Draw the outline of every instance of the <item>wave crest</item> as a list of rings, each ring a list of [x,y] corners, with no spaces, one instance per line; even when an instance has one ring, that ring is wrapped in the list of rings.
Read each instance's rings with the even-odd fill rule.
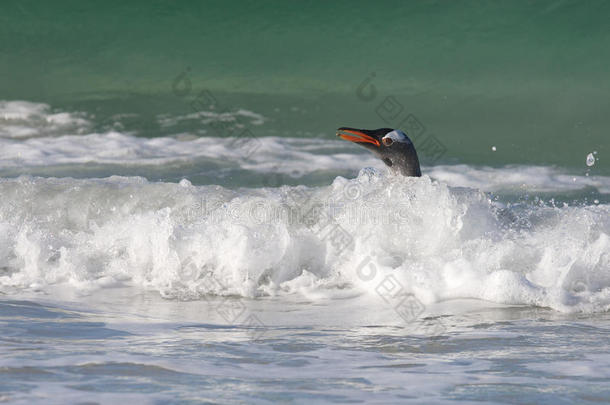
[[[370,168],[351,181],[339,176],[331,186],[312,188],[306,186],[231,190],[218,186],[194,186],[184,179],[180,184],[151,183],[141,178],[114,177],[94,180],[23,178],[1,181],[0,225],[2,237],[0,255],[0,285],[2,290],[43,289],[50,285],[67,284],[86,290],[126,284],[157,290],[166,297],[182,299],[200,298],[211,294],[251,296],[292,293],[315,294],[374,293],[389,275],[401,286],[401,294],[414,294],[424,303],[461,298],[473,298],[501,303],[544,306],[563,311],[607,311],[610,305],[610,218],[608,205],[569,207],[522,205],[505,207],[490,201],[487,195],[474,189],[454,188],[428,178],[396,178]]]

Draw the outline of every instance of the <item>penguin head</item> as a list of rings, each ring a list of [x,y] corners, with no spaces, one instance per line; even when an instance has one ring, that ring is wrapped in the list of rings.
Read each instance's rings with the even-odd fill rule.
[[[356,143],[370,150],[394,171],[406,176],[412,176],[417,177],[421,176],[420,166],[416,151],[412,142],[404,132],[398,129],[383,128],[372,130],[350,128],[348,127],[342,127],[338,129],[337,135],[343,139]]]

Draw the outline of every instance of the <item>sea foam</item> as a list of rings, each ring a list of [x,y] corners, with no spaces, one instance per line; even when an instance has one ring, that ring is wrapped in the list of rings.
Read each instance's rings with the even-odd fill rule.
[[[338,176],[329,187],[287,187],[231,190],[218,186],[194,186],[187,181],[176,183],[151,183],[142,178],[116,177],[84,180],[23,177],[0,180],[0,270],[0,291],[44,290],[54,285],[65,285],[82,292],[121,285],[154,290],[171,299],[200,299],[210,295],[237,295],[249,297],[290,294],[333,296],[337,294],[380,294],[390,280],[396,288],[392,294],[413,295],[424,304],[467,298],[497,303],[541,306],[563,311],[599,312],[610,309],[610,218],[608,205],[563,207],[531,205],[501,206],[476,189],[452,187],[430,178],[396,178],[376,169],[365,169],[352,181]]]
[[[37,103],[25,101],[6,101],[0,100],[0,138],[25,139],[23,138],[53,136],[67,133],[74,134],[82,134],[90,130],[91,123],[83,113],[75,112],[67,112],[53,111],[49,105],[42,103]]]
[[[370,153],[363,154],[355,147],[333,139],[262,137],[254,139],[207,137],[185,139],[178,137],[142,138],[114,131],[81,135],[68,135],[17,140],[0,138],[0,172],[12,176],[15,171],[22,172],[28,168],[35,173],[55,173],[87,171],[94,167],[108,167],[107,171],[120,166],[122,171],[157,170],[161,167],[168,166],[186,169],[195,165],[237,174],[242,170],[262,174],[280,174],[294,178],[299,178],[318,173],[357,171],[364,166],[383,170],[384,165]],[[488,191],[507,191],[521,194],[531,192],[565,192],[592,189],[604,194],[610,193],[610,176],[575,174],[555,167],[516,165],[496,167],[463,165],[439,165],[423,168],[427,174],[450,185],[476,188]]]

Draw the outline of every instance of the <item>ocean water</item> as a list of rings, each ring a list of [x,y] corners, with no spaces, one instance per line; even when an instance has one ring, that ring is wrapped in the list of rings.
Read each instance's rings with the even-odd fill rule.
[[[484,2],[303,3],[298,11],[289,3],[154,2],[107,3],[6,1],[0,7],[0,403],[16,403],[242,403],[605,403],[610,401],[610,167],[607,64],[610,58],[606,2],[545,1],[508,4]],[[423,163],[421,178],[395,177],[369,152],[334,136],[339,126],[402,128],[413,140]]]

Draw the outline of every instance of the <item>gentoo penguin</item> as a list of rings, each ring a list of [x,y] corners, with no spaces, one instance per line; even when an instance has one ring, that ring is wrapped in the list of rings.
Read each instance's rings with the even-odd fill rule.
[[[405,176],[420,177],[421,173],[418,157],[413,144],[406,134],[399,129],[382,128],[374,130],[357,129],[345,127],[338,128],[337,136],[343,139],[357,143],[370,150],[395,172],[399,173]]]

